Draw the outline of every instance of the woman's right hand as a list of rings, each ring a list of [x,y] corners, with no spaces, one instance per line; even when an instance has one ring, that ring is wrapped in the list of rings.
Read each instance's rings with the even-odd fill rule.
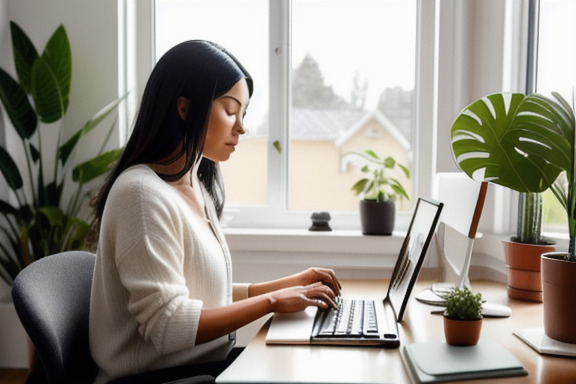
[[[301,311],[305,309],[309,306],[316,306],[324,309],[331,308],[337,308],[335,303],[336,295],[332,289],[326,285],[322,284],[320,281],[309,285],[289,287],[269,293],[270,301],[272,305],[273,312],[279,312],[288,313]]]
[[[236,330],[245,325],[271,312],[289,313],[302,311],[311,305],[325,309],[337,307],[335,301],[336,295],[332,288],[321,282],[316,282],[311,284],[294,286],[283,288],[235,302],[231,305],[212,308],[208,307],[202,308],[196,341],[198,343],[209,341]]]

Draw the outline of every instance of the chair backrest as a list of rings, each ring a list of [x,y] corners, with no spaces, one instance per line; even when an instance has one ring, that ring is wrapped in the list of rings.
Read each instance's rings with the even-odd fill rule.
[[[37,352],[49,383],[92,383],[96,372],[96,366],[90,355],[88,331],[91,285],[96,256],[92,253],[80,251],[69,251],[45,257],[31,264],[18,274],[13,284],[12,295],[16,311]]]

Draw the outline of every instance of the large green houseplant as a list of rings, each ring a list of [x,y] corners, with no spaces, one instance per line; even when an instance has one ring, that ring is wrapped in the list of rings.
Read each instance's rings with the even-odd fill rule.
[[[17,80],[4,70],[0,68],[0,99],[10,123],[4,125],[13,127],[21,145],[11,144],[17,148],[0,147],[0,170],[12,194],[7,200],[0,199],[0,277],[9,284],[23,267],[40,258],[61,251],[83,248],[90,225],[86,207],[89,194],[85,189],[85,184],[106,172],[118,157],[119,150],[103,151],[114,127],[114,122],[103,139],[99,153],[95,158],[81,164],[73,164],[77,143],[116,109],[121,99],[114,101],[96,113],[84,126],[73,132],[70,138],[64,141],[65,132],[62,120],[68,109],[72,75],[72,61],[70,45],[66,31],[62,25],[58,27],[48,41],[42,54],[38,54],[30,39],[16,23],[10,22],[13,53]],[[57,137],[57,143],[55,148],[47,143],[49,137]],[[75,185],[70,192],[72,196],[64,195],[71,180]]]
[[[363,152],[350,152],[349,154],[362,159],[363,163],[360,169],[364,176],[354,183],[351,189],[354,194],[362,197],[360,204],[360,213],[363,233],[373,235],[391,235],[394,226],[395,216],[395,202],[397,198],[403,198],[410,199],[398,175],[410,179],[410,170],[390,156],[386,157],[381,157],[371,150],[367,150]]]
[[[551,98],[535,93],[531,95],[499,93],[482,98],[464,109],[452,127],[452,147],[456,161],[467,174],[477,180],[493,182],[520,192],[541,192],[550,188],[565,209],[569,231],[569,247],[560,260],[542,256],[543,299],[545,308],[544,322],[546,335],[576,344],[576,303],[574,294],[576,271],[576,165],[575,119],[573,107],[556,92]],[[546,270],[551,261],[559,265],[557,271],[568,272],[567,287],[562,288],[559,272],[547,277]],[[567,294],[570,304],[560,304],[558,313],[550,315],[549,309],[561,294]],[[555,324],[573,331],[570,337],[561,336],[559,331],[553,330]],[[547,291],[547,282],[552,282],[556,292]]]
[[[542,203],[541,193],[551,185],[561,171],[549,165],[546,159],[541,159],[535,162],[533,158],[526,157],[524,152],[517,149],[517,142],[521,140],[521,129],[524,119],[518,117],[525,113],[524,108],[530,107],[531,101],[524,101],[524,95],[518,94],[499,93],[482,98],[465,108],[455,121],[452,128],[453,151],[461,168],[470,176],[476,178],[484,172],[483,179],[512,189],[519,192],[519,203],[517,233],[508,241],[503,241],[507,271],[509,296],[514,298],[535,301],[542,301],[542,291],[540,257],[542,253],[554,250],[554,245],[541,237]]]

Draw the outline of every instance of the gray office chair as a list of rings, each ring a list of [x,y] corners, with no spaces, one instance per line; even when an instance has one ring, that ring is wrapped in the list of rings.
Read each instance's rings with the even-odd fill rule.
[[[46,257],[34,262],[19,273],[13,284],[12,295],[16,311],[37,352],[43,372],[30,375],[28,382],[46,382],[52,384],[71,384],[93,383],[97,368],[89,352],[88,325],[91,288],[93,272],[96,256],[92,253],[80,251],[70,251]],[[140,374],[114,380],[114,384],[145,383],[169,383],[173,384],[198,383],[215,383],[214,377],[206,375],[188,377],[190,372],[179,366]]]

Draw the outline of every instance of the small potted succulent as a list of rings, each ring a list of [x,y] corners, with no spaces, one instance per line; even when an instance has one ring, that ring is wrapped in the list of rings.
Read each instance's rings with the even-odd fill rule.
[[[465,346],[476,345],[480,337],[482,322],[482,306],[483,302],[481,293],[474,293],[466,286],[461,288],[455,287],[445,296],[446,304],[446,308],[444,312],[444,327],[446,342],[451,345]]]
[[[410,178],[410,170],[390,156],[386,157],[381,157],[371,150],[367,150],[361,153],[355,152],[348,153],[364,160],[361,171],[365,176],[356,182],[351,188],[354,194],[363,197],[360,203],[360,213],[362,229],[362,233],[368,235],[391,235],[394,227],[395,217],[395,202],[397,198],[410,199],[401,181],[397,176]]]

